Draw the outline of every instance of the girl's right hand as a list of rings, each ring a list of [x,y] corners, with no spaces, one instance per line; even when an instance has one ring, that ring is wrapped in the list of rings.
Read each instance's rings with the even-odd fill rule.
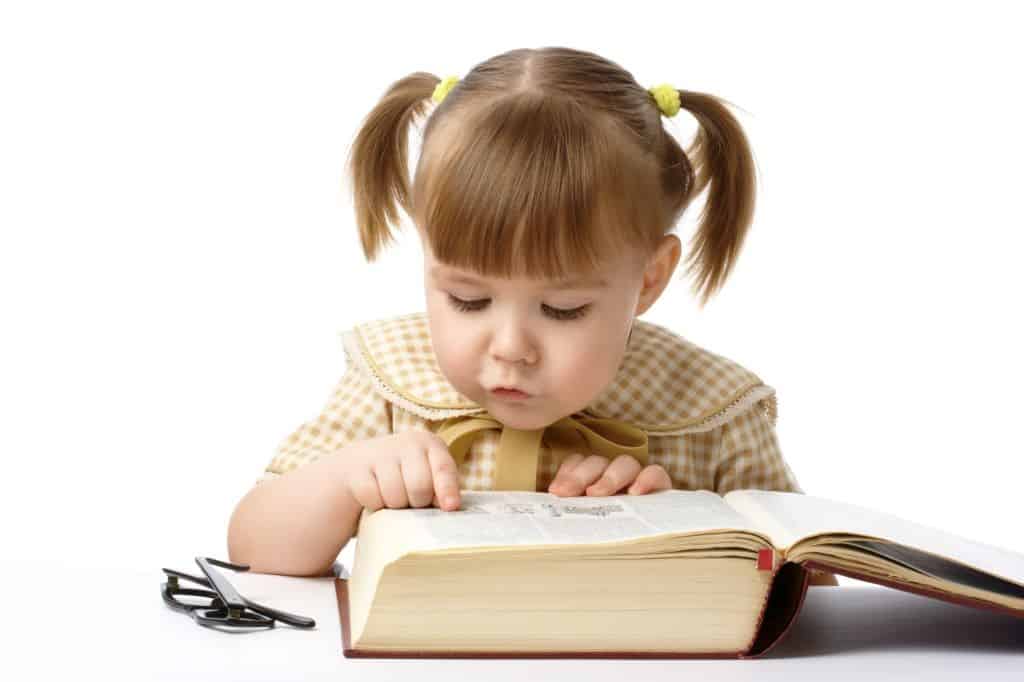
[[[342,462],[344,481],[351,495],[367,510],[374,511],[385,507],[394,508],[437,506],[446,511],[458,510],[460,503],[457,466],[444,441],[432,432],[415,429],[348,444],[338,455]]]

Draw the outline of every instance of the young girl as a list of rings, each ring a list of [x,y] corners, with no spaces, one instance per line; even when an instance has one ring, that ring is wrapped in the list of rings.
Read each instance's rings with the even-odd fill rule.
[[[417,72],[393,84],[366,119],[349,158],[362,248],[372,262],[399,221],[398,206],[411,215],[423,248],[426,312],[367,322],[342,333],[348,368],[324,410],[282,441],[259,483],[240,501],[229,523],[229,557],[257,572],[323,576],[357,528],[361,510],[432,506],[458,510],[460,489],[540,490],[566,496],[652,493],[664,489],[707,489],[722,493],[741,487],[803,492],[777,447],[775,390],[746,368],[655,324],[636,319],[655,304],[681,258],[680,239],[669,232],[691,200],[707,188],[707,197],[688,260],[702,305],[726,281],[753,215],[755,180],[752,157],[740,125],[716,97],[663,85],[646,90],[618,65],[592,53],[552,47],[514,50],[478,64],[462,79]],[[700,126],[693,145],[685,152],[661,123],[683,109],[695,116]],[[406,140],[411,124],[433,104],[410,187]],[[826,573],[812,583],[838,584]]]

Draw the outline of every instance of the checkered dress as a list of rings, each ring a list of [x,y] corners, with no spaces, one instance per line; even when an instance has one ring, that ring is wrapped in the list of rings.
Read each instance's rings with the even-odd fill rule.
[[[669,474],[676,489],[707,489],[721,494],[742,487],[804,493],[782,455],[774,429],[777,416],[775,390],[742,366],[693,344],[662,326],[637,319],[619,371],[607,388],[583,411],[584,415],[628,421],[648,433],[648,463],[661,465]],[[433,354],[426,313],[417,313],[368,322],[341,333],[348,366],[320,415],[300,425],[280,443],[258,483],[285,473],[324,456],[336,456],[348,443],[412,429],[435,431],[446,418],[483,412],[483,408],[460,394],[444,377]],[[470,447],[459,468],[460,488],[467,490],[493,490],[498,431],[483,431]],[[535,490],[546,491],[558,468],[547,447],[542,445]]]

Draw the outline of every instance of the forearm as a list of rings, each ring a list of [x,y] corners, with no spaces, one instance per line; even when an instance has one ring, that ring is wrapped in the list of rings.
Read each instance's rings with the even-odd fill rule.
[[[228,550],[230,561],[249,565],[252,572],[302,576],[329,575],[331,567],[338,554],[356,532],[362,507],[349,492],[344,480],[344,453],[334,453],[255,486],[237,505],[230,519],[228,533]]]

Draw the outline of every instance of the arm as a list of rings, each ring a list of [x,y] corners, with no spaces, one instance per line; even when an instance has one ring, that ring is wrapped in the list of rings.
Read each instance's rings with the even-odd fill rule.
[[[319,416],[299,426],[279,446],[263,477],[238,503],[230,519],[228,531],[228,555],[231,561],[250,565],[252,571],[289,575],[328,575],[336,557],[356,532],[362,507],[350,493],[346,484],[346,448],[391,432],[390,404],[373,390],[372,383],[351,364]]]
[[[714,453],[711,467],[714,490],[721,495],[735,489],[757,489],[804,493],[781,453],[775,428],[762,401],[721,426],[720,438]]]
[[[781,453],[775,428],[767,409],[760,402],[755,408],[741,414],[721,427],[722,431],[719,445],[715,452],[712,465],[714,489],[720,495],[736,489],[757,489],[804,493],[797,480]],[[839,585],[836,577],[828,572],[811,570],[809,585]]]
[[[284,575],[317,576],[330,575],[334,560],[356,531],[362,507],[350,494],[345,484],[343,467],[345,454],[344,450],[311,462],[286,474],[265,480],[254,486],[237,505],[230,519],[228,533],[228,555],[231,562],[247,564],[253,572]]]

